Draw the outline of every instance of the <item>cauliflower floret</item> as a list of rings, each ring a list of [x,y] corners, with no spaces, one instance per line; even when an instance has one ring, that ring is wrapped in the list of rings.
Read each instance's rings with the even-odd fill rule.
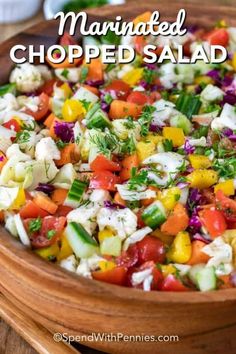
[[[50,137],[45,137],[47,138],[42,138],[37,144],[35,150],[35,156],[36,160],[59,160],[60,158],[60,152],[56,145],[56,144],[52,138]]]
[[[211,84],[208,84],[201,93],[200,96],[203,101],[212,102],[217,100],[221,100],[223,98],[224,94],[224,92],[219,88],[218,87]]]
[[[151,289],[151,284],[153,279],[152,270],[150,267],[149,269],[141,270],[143,271],[133,273],[131,279],[132,285],[134,286],[139,285],[143,283],[143,290],[146,291],[150,291]]]
[[[48,81],[48,80],[52,79],[52,74],[48,67],[45,65],[37,65],[36,67],[39,71],[41,74],[42,78],[44,81]]]
[[[0,136],[0,151],[3,151],[1,152],[6,153],[7,149],[12,145],[12,140],[11,142],[10,138],[7,138],[3,136]]]
[[[233,269],[232,262],[232,248],[229,244],[225,243],[222,237],[217,237],[214,241],[207,245],[203,247],[202,251],[206,254],[211,257],[206,266],[208,267],[213,266],[216,268],[216,275],[224,275],[229,274],[232,270]]]
[[[29,97],[22,95],[17,97],[17,101],[20,107],[25,107],[29,109],[34,112],[36,112],[38,111],[38,107],[40,102],[40,100],[39,96]]]
[[[154,111],[153,116],[152,123],[155,125],[157,125],[162,126],[166,124],[164,123],[179,112],[174,108],[175,106],[172,102],[164,100],[165,99],[161,99],[153,103],[153,105],[156,109],[156,111]]]
[[[79,266],[77,268],[76,273],[83,276],[88,278],[92,278],[91,273],[91,271],[94,271],[98,269],[99,267],[99,262],[105,259],[95,254],[90,257],[85,259],[84,258],[80,260]]]
[[[118,210],[113,210],[106,208],[101,208],[97,216],[97,222],[99,226],[99,229],[102,230],[106,227],[109,227],[114,230],[121,239],[125,239],[128,236],[135,232],[137,228],[137,216],[128,208],[126,208]]]
[[[18,65],[12,72],[10,76],[10,82],[12,83],[16,83],[16,87],[18,91],[25,93],[29,93],[37,90],[43,83],[42,75],[35,65],[32,65],[28,63],[23,63],[25,64]]]
[[[16,97],[11,93],[8,93],[1,97],[0,98],[0,108],[1,118],[5,113],[6,112],[14,110],[17,110],[19,107]]]
[[[69,68],[65,69],[57,69],[55,70],[55,74],[61,81],[68,82],[68,81],[73,83],[77,83],[78,82],[80,78],[80,74],[81,70],[80,68]]]
[[[70,256],[65,259],[64,259],[60,262],[60,266],[65,269],[71,272],[75,272],[76,270],[76,268],[78,264],[76,259],[74,255],[72,255]]]
[[[67,216],[68,221],[74,221],[81,224],[86,230],[88,233],[92,234],[96,228],[97,224],[96,223],[96,217],[100,209],[104,204],[104,201],[110,199],[110,196],[108,192],[103,190],[96,190],[91,193],[91,194],[87,204],[86,205],[82,205],[76,209],[72,210]]]
[[[222,113],[221,111],[220,117],[214,118],[211,124],[211,127],[213,130],[216,129],[222,130],[224,128],[228,128],[234,130],[236,130],[236,116],[235,107],[227,103],[226,103],[223,108]]]

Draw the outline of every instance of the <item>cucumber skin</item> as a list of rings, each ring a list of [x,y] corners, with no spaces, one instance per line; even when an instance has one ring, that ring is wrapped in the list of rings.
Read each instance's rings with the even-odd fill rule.
[[[196,274],[197,285],[198,285],[200,291],[206,291],[215,290],[216,288],[216,283],[217,277],[216,279],[215,271],[214,267],[206,267],[200,271]]]
[[[65,235],[73,251],[78,258],[88,258],[98,251],[98,245],[97,243],[89,234],[83,227],[83,226],[75,222],[70,222],[67,226],[65,230]]]
[[[166,216],[159,206],[158,208],[157,202],[153,202],[156,204],[154,205],[152,204],[144,210],[141,217],[145,224],[153,229],[155,229],[160,226],[160,225],[166,221]]]

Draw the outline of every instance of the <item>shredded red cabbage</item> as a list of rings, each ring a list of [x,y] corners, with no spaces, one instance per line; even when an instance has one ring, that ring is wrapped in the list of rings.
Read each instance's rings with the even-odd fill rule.
[[[196,240],[204,242],[206,244],[208,244],[212,241],[207,239],[204,237],[204,236],[198,233],[197,233],[193,235],[193,240]]]
[[[87,79],[86,84],[93,87],[98,87],[104,84],[104,80],[88,80]]]
[[[54,191],[55,187],[53,185],[45,183],[39,183],[39,184],[36,188],[37,191],[39,191],[43,192],[48,195],[49,195]]]
[[[199,216],[194,213],[190,219],[189,222],[189,226],[192,231],[197,232],[201,229],[202,225]]]
[[[187,155],[190,154],[194,153],[195,149],[195,147],[191,145],[188,139],[186,139],[185,142],[184,146],[184,150]]]
[[[56,122],[54,129],[55,133],[59,139],[60,138],[63,142],[67,143],[75,141],[74,140],[74,134],[73,130],[74,126],[74,123],[62,122]]]
[[[104,207],[111,209],[125,209],[125,206],[121,205],[123,204],[116,203],[109,201],[104,201]]]
[[[236,141],[236,134],[234,134],[233,130],[232,130],[228,128],[229,129],[226,129],[223,131],[223,135],[227,137],[228,139],[232,141]]]

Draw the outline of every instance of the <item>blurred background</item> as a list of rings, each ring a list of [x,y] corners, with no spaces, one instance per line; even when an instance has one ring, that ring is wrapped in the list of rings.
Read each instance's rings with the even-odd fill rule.
[[[84,9],[109,5],[114,5],[123,4],[126,2],[133,2],[137,5],[137,0],[0,0],[0,42],[1,42],[26,28],[31,26],[44,19],[51,19],[57,12],[61,10],[65,12],[72,11],[80,11]],[[236,0],[208,0],[208,3],[235,6]],[[200,6],[205,4],[205,1],[197,0],[182,0],[180,4],[189,3],[196,3]],[[172,1],[175,3],[181,0],[169,0],[166,6],[170,6]],[[158,0],[147,0],[156,4],[158,10]]]
[[[106,5],[115,5],[122,4],[126,2],[126,0],[43,0],[0,0],[0,42],[1,42],[24,29],[44,19],[51,19],[59,11],[69,12],[70,11],[78,12],[82,10],[87,8],[98,7]]]

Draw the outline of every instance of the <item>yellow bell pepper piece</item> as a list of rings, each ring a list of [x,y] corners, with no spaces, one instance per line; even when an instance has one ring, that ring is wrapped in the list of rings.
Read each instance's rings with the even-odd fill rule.
[[[35,253],[39,255],[41,257],[45,259],[50,260],[52,258],[56,258],[60,250],[59,251],[59,247],[57,243],[56,243],[51,246],[44,248],[36,250]]]
[[[164,127],[163,130],[163,135],[165,139],[172,140],[174,148],[175,147],[179,147],[183,145],[185,141],[185,138],[184,133],[182,128],[172,127]]]
[[[186,91],[189,93],[195,93],[196,91],[196,85],[189,85],[187,86],[186,87]]]
[[[66,98],[68,98],[72,96],[73,94],[73,92],[68,84],[69,83],[65,83],[61,85],[60,88],[61,89],[64,91],[65,97]]]
[[[207,156],[203,155],[198,155],[192,154],[190,155],[189,156],[189,160],[191,164],[194,169],[206,169],[210,167],[211,166],[211,162],[209,158]]]
[[[156,145],[161,142],[165,140],[163,136],[155,134],[149,133],[146,137],[146,141],[149,142],[156,144]]]
[[[98,262],[99,266],[101,271],[104,271],[111,270],[116,267],[116,264],[115,263],[111,261],[102,260]]]
[[[201,189],[208,188],[215,184],[218,180],[218,176],[216,171],[212,170],[201,169],[197,169],[187,176],[187,182],[189,182],[191,188],[197,188]]]
[[[233,56],[232,63],[232,65],[235,71],[236,71],[236,51]]]
[[[64,121],[69,122],[73,122],[79,119],[80,119],[84,118],[86,111],[82,103],[76,100],[72,99],[67,99],[64,103],[62,109],[62,116]]]
[[[188,262],[191,256],[192,250],[191,244],[191,240],[188,232],[179,232],[175,238],[168,252],[167,253],[167,258],[171,261],[177,263],[184,263]]]
[[[135,86],[142,78],[144,68],[135,68],[130,71],[126,73],[122,76],[122,80],[126,83],[131,86]]]
[[[229,196],[234,195],[235,190],[234,185],[234,181],[235,180],[232,179],[221,182],[216,185],[215,184],[214,190],[215,194],[218,190],[220,190],[225,194],[223,195]]]
[[[204,76],[199,76],[195,78],[194,83],[198,85],[202,83],[203,83],[207,85],[208,84],[213,84],[214,82],[212,78],[208,76],[202,75]]]
[[[159,238],[163,243],[167,245],[171,245],[171,244],[173,241],[173,236],[167,235],[163,233],[162,233],[160,229],[157,229],[151,233],[151,237],[152,236]]]
[[[25,192],[23,188],[19,188],[19,190],[16,198],[11,206],[10,210],[11,209],[14,210],[18,210],[24,205],[26,200],[25,196]]]
[[[103,230],[98,232],[98,239],[100,244],[107,238],[115,236],[114,235],[114,234],[112,230],[108,228],[106,228]]]
[[[61,238],[61,246],[59,252],[57,256],[57,260],[60,261],[68,257],[73,254],[73,251],[65,235],[63,234]]]
[[[143,13],[136,17],[133,21],[133,22],[136,27],[138,23],[143,22],[145,23],[149,21],[152,13],[149,11],[147,11]]]
[[[175,269],[174,265],[170,264],[166,265],[160,265],[162,272],[162,274],[165,276],[163,277],[167,277],[170,274],[176,274],[176,267]]]
[[[175,206],[180,198],[181,194],[181,190],[177,187],[173,187],[162,191],[158,193],[158,198],[162,203],[166,210],[173,210]]]
[[[144,160],[148,157],[154,154],[154,153],[156,149],[156,144],[154,142],[150,141],[141,141],[137,143],[136,148],[139,160],[140,161],[142,162]]]

